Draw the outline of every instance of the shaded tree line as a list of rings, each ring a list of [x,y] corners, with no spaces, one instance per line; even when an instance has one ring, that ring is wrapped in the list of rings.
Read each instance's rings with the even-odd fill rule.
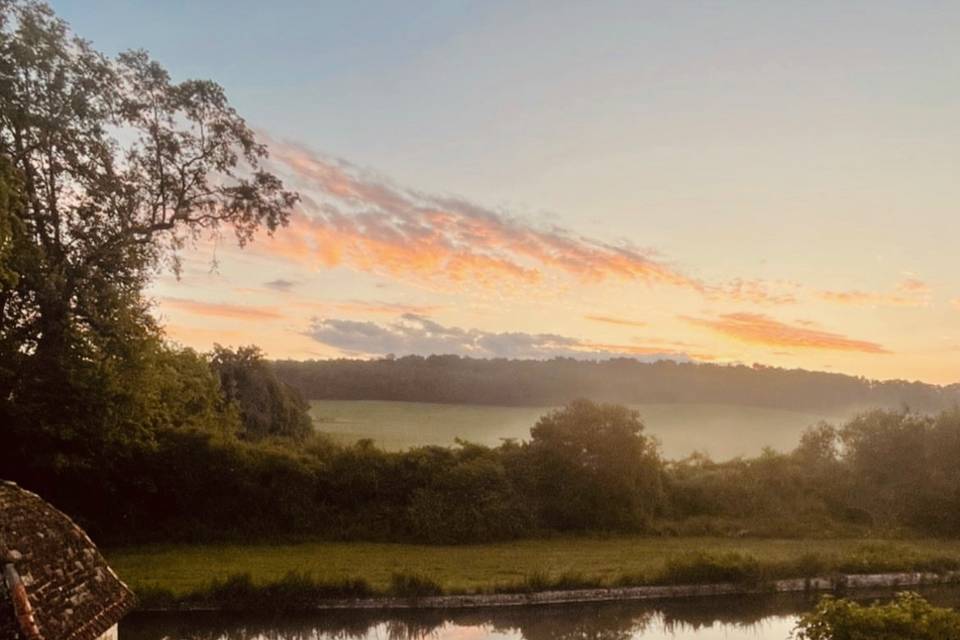
[[[901,380],[878,381],[841,374],[761,366],[734,366],[666,361],[647,363],[628,358],[592,362],[559,357],[548,361],[470,358],[453,355],[436,355],[366,360],[346,359],[301,361],[283,360],[272,363],[279,377],[310,399],[383,400],[502,405],[507,406],[560,406],[579,396],[612,403],[725,403],[824,412],[854,408],[898,408],[906,406],[919,411],[933,412],[949,408],[960,402],[960,385],[941,386]]]
[[[953,536],[960,534],[960,475],[954,462],[960,454],[960,411],[928,416],[900,411],[870,411],[839,427],[823,424],[809,430],[796,450],[719,463],[697,455],[681,461],[663,461],[637,414],[628,408],[582,400],[545,415],[533,426],[529,440],[488,447],[462,442],[453,447],[422,447],[403,452],[384,452],[366,440],[350,446],[337,445],[319,435],[254,438],[224,432],[219,421],[204,427],[194,422],[154,428],[149,445],[84,459],[87,464],[57,465],[58,458],[4,467],[5,475],[41,492],[70,513],[102,541],[116,543],[174,540],[273,540],[297,538],[397,541],[450,544],[483,542],[568,533],[618,532],[657,535],[790,536],[878,536],[919,534]]]

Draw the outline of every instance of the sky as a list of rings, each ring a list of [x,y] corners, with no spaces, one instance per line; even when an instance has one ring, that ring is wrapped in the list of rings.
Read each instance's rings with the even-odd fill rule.
[[[271,149],[270,168],[304,196],[287,228],[239,250],[228,236],[187,249],[182,277],[161,273],[149,292],[171,339],[193,348],[258,343],[270,356],[296,359],[442,353],[495,357],[637,357],[771,365],[943,383],[960,382],[960,37],[960,2],[575,2],[372,2],[53,0],[54,9],[105,54],[144,47],[178,79],[213,78]]]

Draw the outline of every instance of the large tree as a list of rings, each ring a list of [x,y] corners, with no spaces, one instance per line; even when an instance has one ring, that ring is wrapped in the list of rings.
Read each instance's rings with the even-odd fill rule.
[[[210,361],[211,367],[218,377],[224,398],[235,406],[239,413],[242,425],[241,436],[252,441],[272,436],[302,440],[314,431],[308,404],[294,388],[280,381],[258,347],[252,346],[240,347],[234,350],[215,344]]]
[[[642,433],[645,427],[637,411],[621,405],[599,404],[581,398],[541,417],[531,430],[529,471],[540,503],[541,515],[550,527],[558,530],[579,529],[639,530],[648,524],[663,503],[662,468],[656,442]]]
[[[86,424],[102,433],[123,422],[138,422],[123,402],[137,392],[137,377],[148,367],[158,341],[158,330],[151,320],[143,289],[159,268],[179,269],[178,251],[199,236],[232,232],[242,245],[261,227],[271,232],[285,223],[298,197],[262,166],[268,152],[227,101],[222,87],[200,79],[176,82],[142,50],[107,58],[77,36],[44,4],[30,0],[0,0],[0,262],[0,421],[9,427],[64,435]],[[75,437],[76,442],[89,441],[89,432]]]

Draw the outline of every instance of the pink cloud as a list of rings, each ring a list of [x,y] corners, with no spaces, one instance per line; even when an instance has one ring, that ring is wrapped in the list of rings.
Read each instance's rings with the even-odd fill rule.
[[[640,327],[644,327],[649,326],[647,322],[626,319],[603,315],[585,315],[584,318],[591,321],[595,322],[625,326]]]
[[[224,303],[214,303],[174,297],[164,297],[162,301],[162,306],[177,309],[195,315],[209,317],[220,317],[248,321],[264,321],[277,320],[285,317],[276,308],[272,307],[239,305]]]
[[[859,290],[848,290],[844,291],[828,290],[818,292],[819,297],[828,301],[841,304],[871,306],[885,306],[922,307],[930,304],[932,291],[930,287],[923,281],[914,277],[907,277],[900,281],[891,292],[867,292]]]
[[[800,325],[791,325],[774,319],[764,314],[746,313],[732,313],[722,315],[714,319],[709,319],[681,316],[688,323],[709,329],[722,335],[747,343],[778,347],[819,349],[882,354],[890,353],[886,348],[874,342],[854,339],[843,335]]]
[[[537,284],[551,271],[565,274],[578,280],[592,282],[614,279],[669,285],[705,292],[705,285],[645,251],[624,243],[613,244],[587,238],[559,228],[542,228],[508,214],[487,209],[454,197],[428,194],[394,186],[342,162],[329,160],[298,146],[276,142],[271,145],[272,159],[305,196],[288,229],[281,230],[267,246],[270,252],[313,266],[333,267],[343,265],[369,272],[456,284],[473,283],[494,288],[505,283]]]

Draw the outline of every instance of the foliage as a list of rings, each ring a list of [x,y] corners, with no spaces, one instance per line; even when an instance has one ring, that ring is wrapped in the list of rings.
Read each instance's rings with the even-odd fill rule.
[[[579,400],[544,416],[532,427],[529,448],[530,475],[538,497],[539,511],[548,527],[559,530],[584,529],[616,529],[639,530],[647,525],[661,503],[661,465],[654,443],[642,434],[644,426],[637,412],[619,405],[599,405],[586,400]]]
[[[22,198],[22,185],[18,176],[14,171],[7,157],[0,156],[0,287],[5,289],[16,285],[18,280],[15,265],[15,251],[23,247],[23,229],[21,223],[21,212],[24,205]]]
[[[221,388],[227,401],[237,405],[242,421],[242,436],[248,439],[255,440],[271,436],[286,437],[302,440],[314,429],[308,412],[309,407],[296,390],[279,381],[257,346],[239,347],[235,351],[215,344],[211,359],[211,366],[219,378]]]
[[[443,592],[440,586],[430,578],[420,574],[414,573],[402,572],[400,573],[394,573],[391,577],[389,593],[394,596],[413,598],[436,596],[441,595]]]
[[[429,474],[427,483],[413,492],[408,510],[411,532],[415,539],[433,543],[464,543],[516,538],[530,531],[532,520],[526,506],[517,494],[506,469],[496,452],[483,447],[466,445],[452,454],[452,460],[443,460],[448,456],[436,449],[427,449],[420,452],[420,459],[430,458],[439,463]]]
[[[814,611],[802,616],[797,626],[794,637],[800,640],[951,640],[960,637],[960,612],[945,608],[934,607],[916,593],[905,592],[899,594],[890,603],[865,606],[848,600],[825,596],[819,603]]]
[[[277,612],[310,610],[319,600],[337,598],[360,598],[372,596],[374,592],[364,580],[357,579],[328,582],[317,581],[309,574],[291,571],[278,580],[265,584],[255,584],[249,573],[234,574],[222,580],[215,579],[206,587],[179,598],[168,589],[161,586],[137,590],[139,608],[145,609],[170,609],[184,604],[214,606],[225,611],[258,611]]]
[[[104,504],[115,487],[117,469],[155,447],[155,427],[233,430],[227,409],[216,401],[211,379],[191,354],[177,354],[161,344],[160,331],[150,317],[143,289],[157,269],[169,263],[177,268],[177,250],[193,238],[230,229],[243,244],[262,226],[271,231],[284,223],[297,197],[261,167],[266,152],[214,82],[190,80],[177,83],[143,52],[128,52],[109,60],[71,32],[45,4],[28,0],[4,0],[0,5],[0,288],[0,434],[5,446],[0,457],[5,473],[47,490],[72,508],[81,490],[98,492]]]
[[[670,558],[666,562],[661,578],[664,583],[684,584],[735,583],[757,584],[763,577],[762,566],[757,559],[751,556],[733,552],[722,554],[713,554],[702,551],[694,552]]]

